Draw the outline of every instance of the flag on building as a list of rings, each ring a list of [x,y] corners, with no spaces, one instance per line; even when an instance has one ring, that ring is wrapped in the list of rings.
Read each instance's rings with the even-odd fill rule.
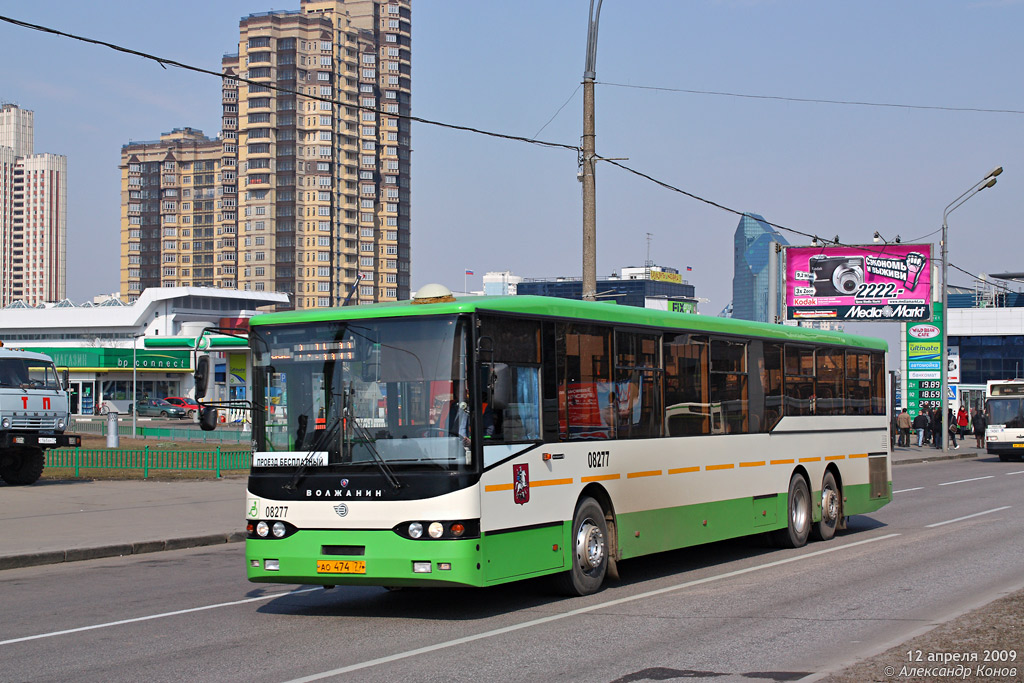
[[[465,272],[465,275],[474,275],[474,271],[472,270],[467,269]]]
[[[686,266],[686,270],[688,271],[692,271],[693,270],[691,266]]]

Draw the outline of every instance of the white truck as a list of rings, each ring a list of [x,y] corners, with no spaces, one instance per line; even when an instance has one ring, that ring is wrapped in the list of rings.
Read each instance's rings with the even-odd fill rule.
[[[45,449],[66,446],[81,446],[81,436],[64,433],[69,419],[69,402],[66,370],[63,378],[59,376],[51,358],[44,354],[4,346],[0,342],[0,477],[9,485],[28,485],[37,481],[41,475],[45,464]]]

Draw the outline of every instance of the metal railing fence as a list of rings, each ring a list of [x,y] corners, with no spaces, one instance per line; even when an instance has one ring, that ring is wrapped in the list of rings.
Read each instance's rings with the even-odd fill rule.
[[[214,451],[178,450],[151,450],[148,446],[141,449],[100,449],[66,448],[46,450],[46,467],[74,469],[74,477],[79,477],[82,469],[100,469],[141,470],[145,479],[151,471],[213,471],[219,479],[223,470],[236,471],[250,469],[251,451],[222,451],[219,445]]]

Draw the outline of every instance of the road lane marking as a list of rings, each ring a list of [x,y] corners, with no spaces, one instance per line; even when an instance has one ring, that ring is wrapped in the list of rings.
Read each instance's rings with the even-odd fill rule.
[[[940,486],[944,486],[976,481],[992,478],[994,478],[994,475],[989,475],[980,477],[967,479],[948,482],[937,484]]]
[[[1020,471],[1006,473],[1006,476],[1009,476],[1019,474],[1024,474],[1024,470]]]
[[[915,488],[910,488],[906,489],[893,491],[893,494],[909,492],[919,490],[923,490],[924,487],[913,487]]]
[[[238,605],[315,591],[322,590],[322,586],[314,588],[301,589],[251,598],[156,614],[81,627],[17,638],[0,641],[0,646],[81,632],[173,616]]]
[[[1008,509],[1013,506],[1005,506],[1001,507],[949,520],[928,525],[926,525],[926,528],[933,528],[981,516],[1001,511]]]
[[[894,533],[821,550],[764,564],[715,575],[600,603],[500,628],[415,649],[330,670],[291,680],[286,683],[306,683],[405,659],[472,642],[525,629],[592,612],[597,610],[620,605],[724,579],[730,578],[819,556],[845,549],[894,538],[901,535]]]

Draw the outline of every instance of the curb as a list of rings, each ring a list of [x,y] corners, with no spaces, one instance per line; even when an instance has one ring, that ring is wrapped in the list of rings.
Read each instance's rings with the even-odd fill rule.
[[[182,549],[240,542],[245,540],[247,533],[240,531],[233,532],[163,540],[116,544],[87,548],[72,549],[63,551],[51,551],[8,556],[0,556],[0,570],[20,568],[77,561]]]
[[[957,454],[939,455],[928,457],[902,459],[898,461],[894,460],[892,462],[893,466],[908,464],[914,464],[943,461],[950,460],[975,458],[979,457],[978,451],[970,451],[963,454]]]

